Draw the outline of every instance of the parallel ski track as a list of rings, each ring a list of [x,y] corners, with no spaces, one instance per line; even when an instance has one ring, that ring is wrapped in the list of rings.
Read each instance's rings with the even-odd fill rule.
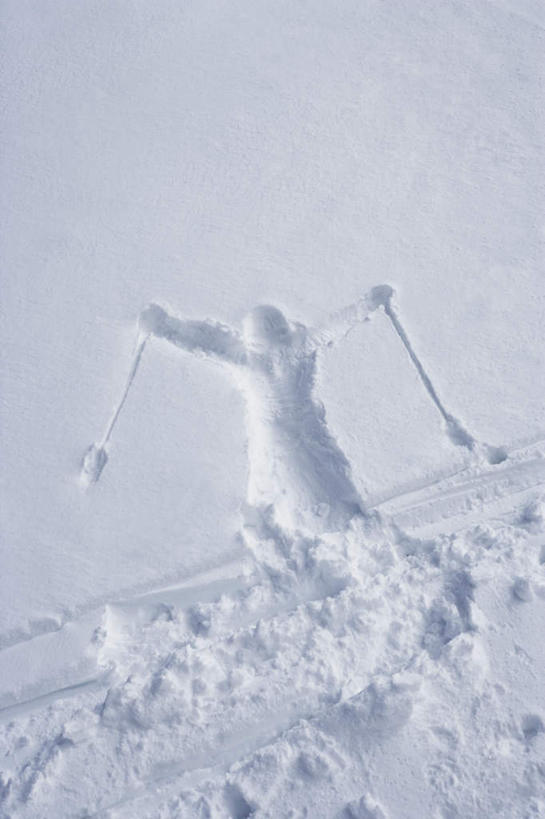
[[[423,490],[417,490],[401,494],[378,505],[376,509],[383,510],[387,517],[391,517],[399,527],[414,528],[441,520],[447,521],[451,518],[470,510],[477,504],[482,507],[498,500],[511,498],[530,489],[537,489],[545,484],[545,457],[534,457],[511,465],[488,470],[472,476],[467,472],[461,473],[453,479],[446,479],[431,486],[436,492],[428,493]]]

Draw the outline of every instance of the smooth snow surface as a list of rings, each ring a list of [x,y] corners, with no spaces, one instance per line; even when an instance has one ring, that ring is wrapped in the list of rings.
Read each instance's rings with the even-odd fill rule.
[[[3,15],[2,329],[2,528],[0,586],[0,818],[292,819],[524,819],[545,816],[545,333],[543,84],[545,12],[539,0],[278,2],[4,0]]]

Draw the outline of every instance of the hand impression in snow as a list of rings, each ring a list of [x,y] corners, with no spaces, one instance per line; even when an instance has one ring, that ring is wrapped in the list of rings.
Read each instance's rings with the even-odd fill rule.
[[[254,507],[271,509],[278,524],[287,529],[300,529],[316,533],[343,529],[355,515],[366,516],[364,505],[351,477],[350,464],[328,429],[324,408],[313,394],[317,351],[343,338],[357,323],[367,320],[377,308],[382,308],[403,344],[429,396],[443,418],[446,433],[452,442],[482,454],[493,464],[504,459],[503,451],[478,443],[446,409],[404,330],[393,302],[394,291],[389,285],[381,285],[374,288],[356,303],[333,315],[324,327],[311,329],[298,322],[289,322],[277,307],[257,306],[243,321],[242,334],[220,322],[179,319],[153,303],[139,316],[139,333],[132,364],[122,397],[101,443],[92,445],[84,457],[81,480],[87,485],[97,481],[107,461],[106,447],[125,401],[147,341],[151,337],[162,339],[188,352],[215,358],[227,366],[245,398],[249,459],[248,503]]]

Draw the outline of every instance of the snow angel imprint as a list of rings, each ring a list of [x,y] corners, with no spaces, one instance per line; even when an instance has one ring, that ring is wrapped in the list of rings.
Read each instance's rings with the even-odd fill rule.
[[[185,351],[215,358],[228,368],[245,398],[249,461],[248,504],[257,509],[266,509],[284,529],[307,531],[315,534],[343,529],[355,515],[366,516],[364,505],[352,479],[350,465],[328,428],[324,407],[313,393],[318,349],[332,344],[390,299],[393,291],[389,286],[379,286],[356,303],[334,315],[324,328],[311,329],[298,322],[289,322],[280,310],[273,306],[258,306],[243,319],[242,334],[219,322],[181,319],[170,314],[156,304],[149,305],[139,316],[139,342],[125,391],[101,444],[91,446],[84,460],[83,475],[88,483],[97,480],[107,460],[106,446],[135,374],[144,346],[150,337],[161,339]]]

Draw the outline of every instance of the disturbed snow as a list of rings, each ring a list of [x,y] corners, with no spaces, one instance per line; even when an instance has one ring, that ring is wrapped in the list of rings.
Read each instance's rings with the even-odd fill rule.
[[[540,679],[526,672],[543,661],[543,647],[535,631],[545,605],[543,503],[529,504],[522,511],[497,517],[493,523],[470,524],[456,532],[420,538],[402,536],[383,523],[356,520],[345,532],[311,537],[289,536],[265,517],[245,525],[241,533],[249,552],[245,563],[215,577],[196,579],[194,585],[164,590],[106,606],[84,651],[92,676],[21,704],[4,707],[2,804],[5,816],[27,817],[57,815],[60,793],[65,816],[157,817],[334,816],[342,817],[427,816],[540,816],[544,803],[543,751],[545,742]],[[466,505],[478,496],[479,478],[472,478],[474,493],[463,495]],[[443,513],[450,493],[442,492]]]

